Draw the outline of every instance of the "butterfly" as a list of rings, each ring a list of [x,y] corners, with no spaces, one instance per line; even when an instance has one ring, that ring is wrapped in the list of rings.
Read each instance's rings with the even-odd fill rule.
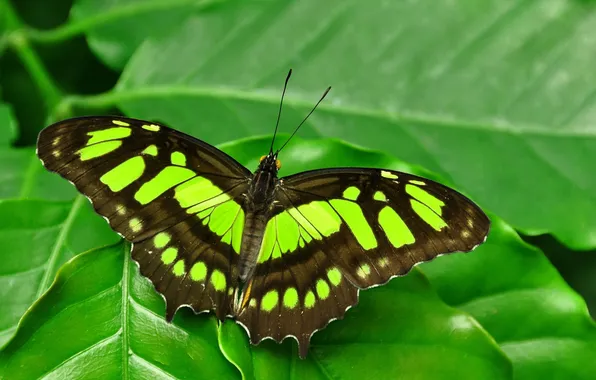
[[[58,122],[41,131],[37,143],[37,154],[46,168],[71,181],[115,231],[132,243],[131,256],[139,265],[141,274],[149,279],[166,300],[165,318],[170,323],[179,307],[188,306],[196,313],[213,311],[220,321],[230,316],[246,330],[253,345],[268,337],[279,342],[289,336],[297,340],[300,358],[306,357],[312,335],[333,320],[342,318],[348,309],[357,303],[360,290],[384,284],[394,277],[404,275],[415,265],[446,253],[472,250],[485,241],[491,222],[481,209],[465,196],[437,182],[410,174],[386,169],[348,167],[313,170],[279,178],[279,153],[291,138],[278,150],[273,148],[290,70],[284,86],[275,131],[268,154],[262,157],[256,171],[252,172],[225,153],[207,143],[158,123],[117,116],[79,117]]]

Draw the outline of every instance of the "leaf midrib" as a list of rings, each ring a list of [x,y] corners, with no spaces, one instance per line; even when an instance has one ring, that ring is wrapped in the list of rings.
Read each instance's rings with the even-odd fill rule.
[[[368,117],[403,124],[419,124],[433,126],[441,126],[447,128],[505,133],[512,135],[528,135],[554,137],[596,137],[596,130],[568,130],[560,128],[547,128],[540,126],[536,126],[505,123],[487,122],[481,123],[458,119],[454,117],[450,119],[437,117],[430,115],[404,111],[397,113],[390,113],[385,111],[351,105],[347,106],[345,102],[340,105],[328,102],[319,104],[318,109],[333,114],[340,114],[349,116]],[[277,105],[279,101],[279,94],[269,94],[262,91],[242,91],[226,88],[173,86],[154,86],[140,87],[133,89],[129,89],[118,87],[113,91],[89,97],[71,97],[66,101],[79,105],[101,108],[117,105],[122,102],[133,101],[145,98],[153,98],[177,96],[189,96],[211,98],[226,100],[237,100],[259,102]],[[312,108],[312,101],[290,96],[285,98],[285,104],[298,108]]]
[[[122,285],[121,316],[122,353],[122,367],[123,371],[121,379],[126,380],[129,378],[129,354],[130,348],[128,332],[128,325],[129,321],[128,316],[128,309],[130,305],[130,295],[129,291],[130,273],[129,263],[130,261],[130,255],[125,245],[122,245],[124,258],[123,263]]]

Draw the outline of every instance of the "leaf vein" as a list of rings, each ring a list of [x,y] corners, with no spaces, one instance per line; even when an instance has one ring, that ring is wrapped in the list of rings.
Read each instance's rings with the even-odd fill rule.
[[[88,347],[70,356],[57,365],[40,376],[40,378],[48,378],[53,373],[68,362],[73,360],[80,356],[93,350],[97,348],[100,348],[110,343],[114,340],[118,338],[119,332],[119,331],[105,338],[94,343]]]
[[[66,239],[74,222],[75,217],[77,214],[83,203],[84,197],[79,194],[75,199],[67,217],[57,237],[49,257],[47,264],[47,268],[40,282],[35,298],[36,300],[43,294],[50,284],[58,263],[58,259],[61,249],[65,244]]]

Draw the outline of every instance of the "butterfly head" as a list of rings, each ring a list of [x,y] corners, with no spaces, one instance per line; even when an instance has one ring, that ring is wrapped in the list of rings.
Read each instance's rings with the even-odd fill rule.
[[[267,155],[261,156],[259,166],[257,171],[274,173],[276,175],[278,171],[281,167],[281,162],[278,158],[278,152],[271,152]]]

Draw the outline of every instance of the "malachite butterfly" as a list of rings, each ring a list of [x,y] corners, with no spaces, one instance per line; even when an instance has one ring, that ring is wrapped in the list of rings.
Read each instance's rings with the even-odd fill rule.
[[[431,180],[392,170],[345,167],[313,170],[278,179],[278,151],[271,148],[254,173],[220,150],[200,140],[157,123],[116,116],[95,116],[64,120],[48,127],[39,134],[37,152],[45,167],[71,181],[91,202],[97,212],[105,218],[113,229],[133,244],[132,257],[139,265],[141,274],[149,278],[166,300],[166,320],[171,321],[180,306],[189,306],[197,313],[213,310],[220,321],[230,316],[245,328],[253,345],[268,337],[280,342],[287,337],[296,338],[302,359],[306,356],[312,334],[333,320],[342,318],[347,310],[357,303],[360,290],[383,284],[394,277],[404,275],[416,264],[446,253],[472,250],[486,239],[491,222],[480,208],[462,194]]]

